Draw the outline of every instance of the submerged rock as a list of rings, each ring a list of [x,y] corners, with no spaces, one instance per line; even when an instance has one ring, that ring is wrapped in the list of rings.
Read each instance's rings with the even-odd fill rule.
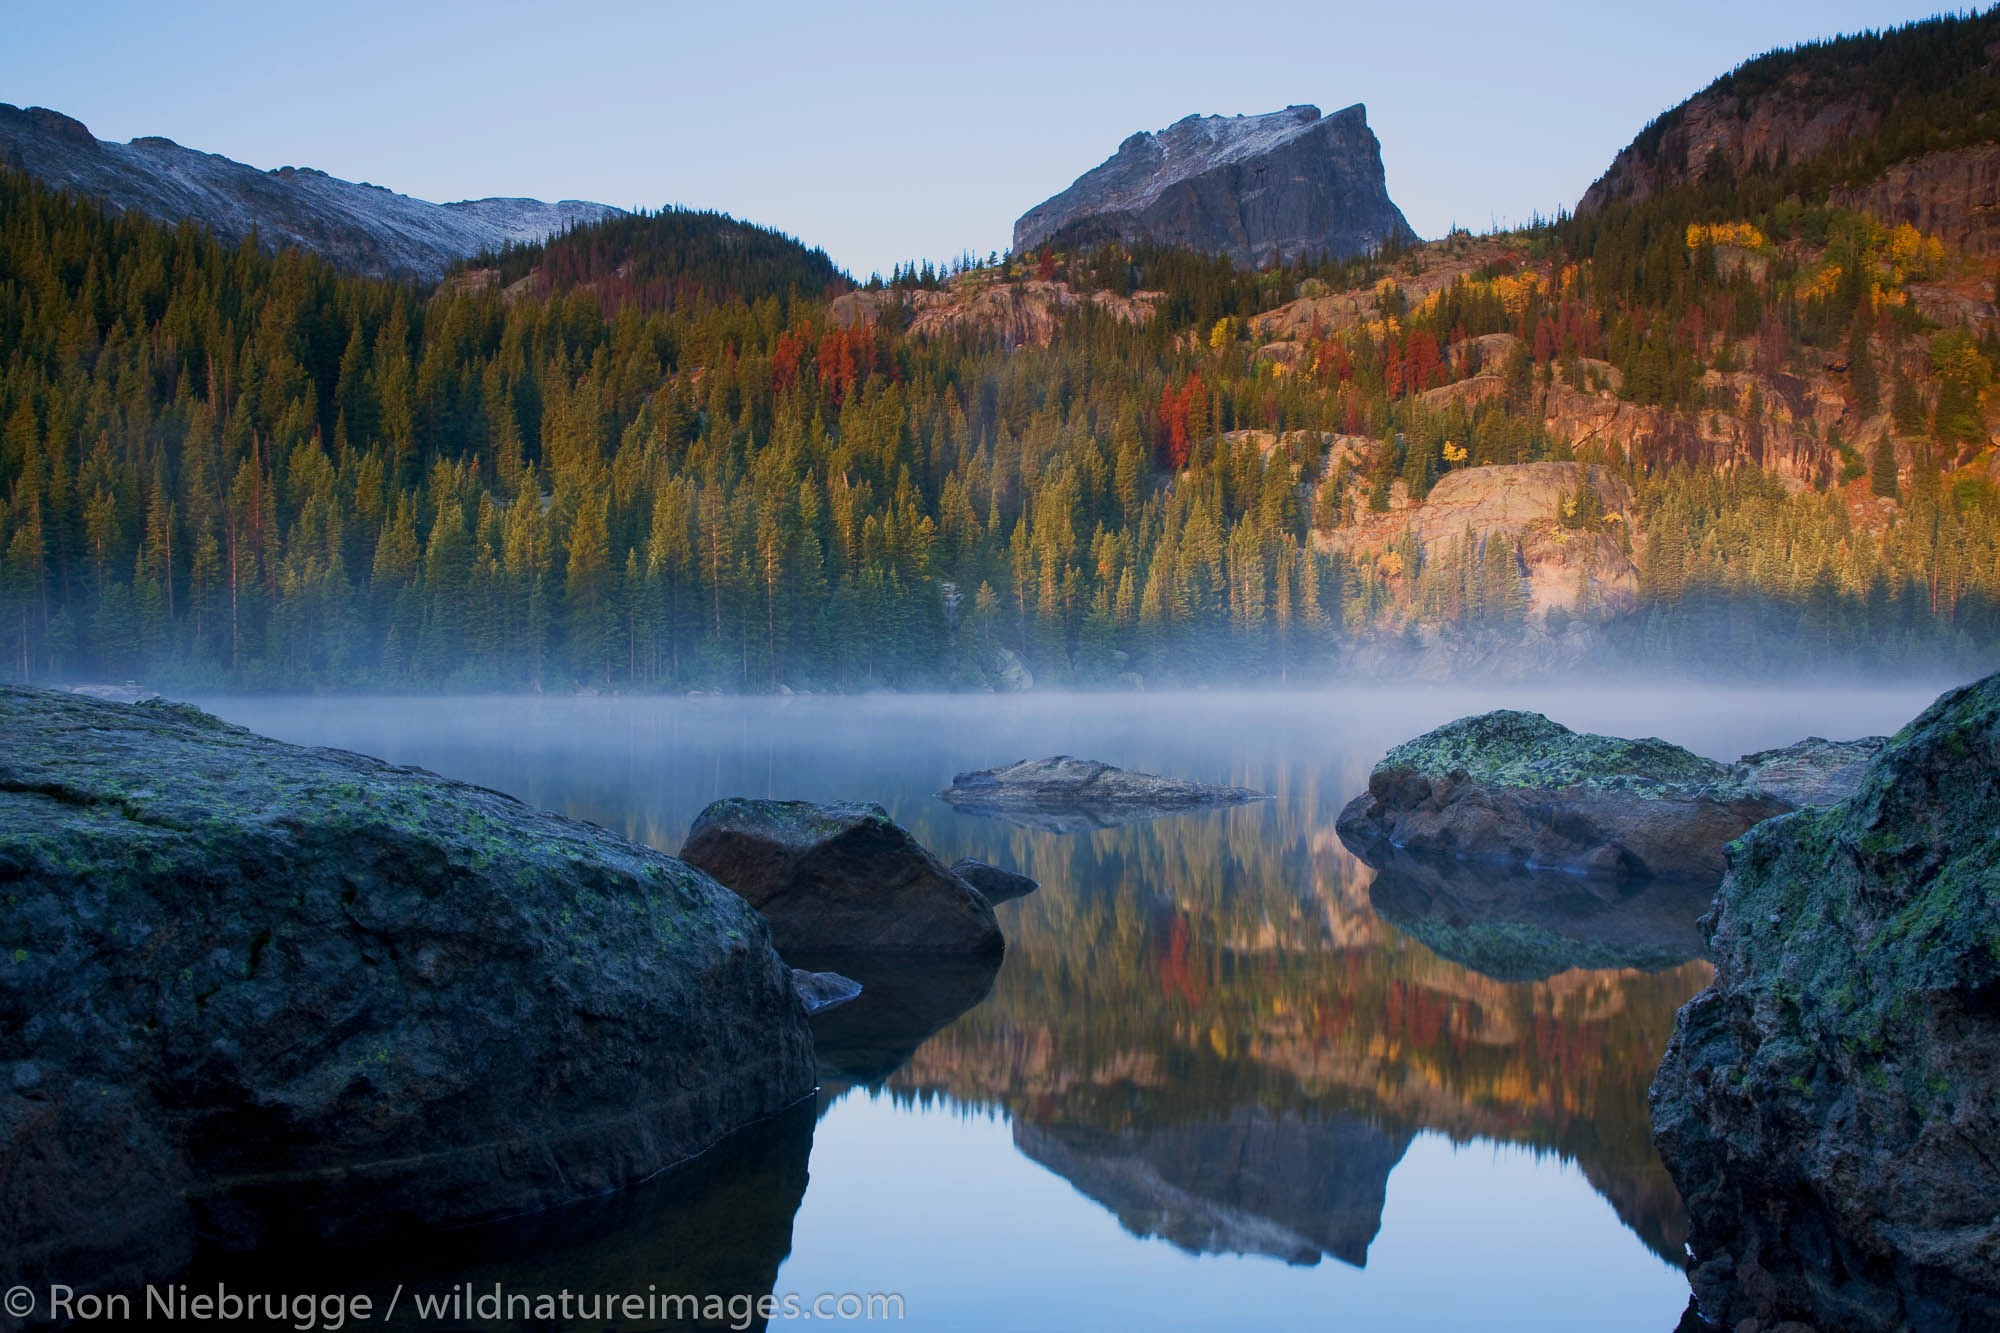
[[[1692,1282],[1703,1316],[1727,1329],[1801,1320],[1823,1329],[1961,1332],[2000,1327],[2000,918],[2000,675],[1946,694],[1887,744],[1846,802],[1768,821],[1737,843],[1711,919],[1715,982],[1685,1007],[1651,1092],[1655,1140],[1691,1211]]]
[[[1341,812],[1336,829],[1350,845],[1386,844],[1413,852],[1551,868],[1629,875],[1719,879],[1725,844],[1762,820],[1793,808],[1792,803],[1746,782],[1737,768],[1707,759],[1657,738],[1632,740],[1575,732],[1537,713],[1502,710],[1455,721],[1394,748],[1371,772],[1368,789]]]
[[[890,818],[880,805],[820,805],[809,802],[730,798],[713,802],[696,818],[679,856],[742,896],[766,918],[781,950],[999,953],[1005,944],[989,903]]]
[[[989,904],[996,904],[1025,896],[1038,890],[1040,884],[1031,878],[970,858],[962,858],[950,867],[951,871],[972,886]]]
[[[791,976],[793,989],[806,1013],[812,1015],[848,1002],[859,996],[862,990],[861,984],[832,971],[808,971],[795,969]]]
[[[0,1162],[7,1163],[0,1240],[16,1281],[122,1285],[178,1270],[204,1239],[237,1250],[280,1238],[312,1243],[494,1220],[600,1194],[654,1174],[810,1093],[814,1074],[809,1028],[763,922],[735,896],[677,860],[493,792],[361,756],[270,741],[184,705],[122,705],[22,688],[0,691]]]
[[[1020,826],[1049,832],[1068,833],[1132,823],[1198,809],[1271,799],[1267,794],[1240,787],[1210,785],[1125,770],[1104,763],[1065,756],[1056,756],[992,769],[961,773],[938,796],[961,812],[995,817]]]
[[[805,953],[796,956],[805,965],[855,978],[861,990],[855,1001],[815,1014],[812,1023],[823,1098],[850,1084],[877,1084],[904,1065],[925,1041],[988,997],[1002,960],[995,954],[957,955],[874,953]]]

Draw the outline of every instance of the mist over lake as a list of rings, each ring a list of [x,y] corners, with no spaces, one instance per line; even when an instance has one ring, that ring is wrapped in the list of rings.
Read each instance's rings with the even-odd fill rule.
[[[899,1291],[915,1328],[1327,1326],[1330,1310],[1357,1327],[1552,1329],[1669,1328],[1687,1297],[1677,1259],[1687,1221],[1647,1131],[1646,1092],[1679,1006],[1709,978],[1692,921],[1706,902],[1668,903],[1656,947],[1618,932],[1620,893],[1555,877],[1572,899],[1528,928],[1480,919],[1479,888],[1503,872],[1471,867],[1468,883],[1399,892],[1378,911],[1376,875],[1332,836],[1333,819],[1387,748],[1450,718],[1499,706],[1535,708],[1577,728],[1662,737],[1723,760],[1801,738],[1893,731],[1929,701],[1931,689],[1722,690],[1661,685],[1614,690],[1377,688],[1317,693],[742,699],[480,698],[422,700],[231,697],[200,701],[224,718],[299,743],[353,748],[500,790],[672,852],[707,802],[728,795],[878,802],[945,861],[970,855],[1035,877],[1040,891],[997,908],[1009,945],[996,974],[864,977],[877,993],[816,1020],[822,1080],[816,1113],[759,1130],[700,1169],[644,1187],[621,1215],[584,1217],[481,1262],[405,1251],[398,1262],[434,1287],[456,1277],[550,1283],[609,1273],[697,1290],[761,1280],[777,1291]],[[957,813],[934,796],[958,772],[1057,752],[1272,793],[1274,801],[1065,836]],[[743,1242],[718,1249],[689,1241],[720,1227]]]

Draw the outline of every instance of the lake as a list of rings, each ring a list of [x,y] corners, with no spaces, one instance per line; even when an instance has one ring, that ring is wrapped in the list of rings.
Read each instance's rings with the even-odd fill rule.
[[[898,1294],[910,1329],[1671,1329],[1685,1304],[1681,1203],[1650,1145],[1645,1092],[1680,1005],[1707,981],[1696,922],[1703,895],[1610,888],[1578,878],[1397,865],[1377,876],[1333,835],[1334,819],[1387,747],[1453,717],[1494,707],[1532,707],[1579,729],[1661,736],[1720,759],[1802,738],[1895,731],[1934,697],[1936,689],[1729,690],[1370,688],[1325,693],[727,699],[200,699],[221,716],[286,740],[351,748],[497,789],[672,852],[703,805],[725,794],[878,802],[946,861],[969,855],[1033,876],[1042,889],[996,909],[1009,944],[1001,965],[854,965],[864,997],[815,1019],[823,1084],[817,1103],[746,1133],[690,1168],[596,1206],[490,1235],[440,1237],[433,1254],[399,1250],[391,1266],[419,1286],[767,1294]],[[1273,801],[1081,833],[1050,833],[954,812],[933,796],[956,772],[1056,753],[1273,793]]]

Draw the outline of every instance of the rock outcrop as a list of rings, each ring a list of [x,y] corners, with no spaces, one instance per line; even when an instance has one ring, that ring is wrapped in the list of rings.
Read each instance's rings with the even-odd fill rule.
[[[1642,877],[1721,878],[1724,845],[1760,821],[1793,808],[1791,803],[1742,781],[1737,770],[1656,738],[1633,740],[1577,733],[1537,713],[1502,710],[1455,721],[1393,748],[1371,773],[1368,790],[1344,808],[1335,825],[1342,839],[1358,849],[1381,844],[1421,854]]]
[[[880,806],[730,798],[711,803],[695,819],[679,856],[749,901],[769,923],[776,946],[785,951],[1000,953],[1005,944],[989,902],[893,821]]]
[[[1218,786],[1124,770],[1101,762],[1062,755],[1036,760],[1024,760],[999,768],[961,773],[937,796],[961,812],[993,817],[1023,827],[1058,833],[1071,833],[1132,823],[1184,812],[1271,799],[1267,794],[1241,787]]]
[[[1909,223],[1928,236],[1939,238],[1948,248],[1975,257],[2000,253],[2000,145],[1987,144],[1974,147],[1939,151],[1890,166],[1879,179],[1857,187],[1836,189],[1830,198],[1835,205],[1866,213],[1890,225]]]
[[[1656,1142],[1691,1211],[1692,1282],[1702,1315],[1726,1329],[1769,1329],[1789,1319],[1825,1329],[1968,1333],[2000,1324],[2000,954],[2000,676],[1948,693],[1889,742],[1847,801],[1765,822],[1737,844],[1710,923],[1715,982],[1684,1007],[1650,1095]]]
[[[218,155],[185,148],[166,138],[146,137],[120,144],[97,140],[83,124],[48,108],[0,105],[0,163],[25,172],[51,188],[70,190],[121,211],[136,211],[172,225],[189,218],[228,244],[240,243],[254,231],[265,245],[314,251],[353,273],[435,279],[454,261],[517,243],[539,241],[575,225],[599,221],[624,210],[574,199],[553,203],[523,198],[488,198],[437,205],[370,184],[345,181],[311,168],[285,167],[266,172]]]
[[[494,1220],[605,1193],[683,1160],[811,1092],[814,1065],[807,1022],[763,923],[742,901],[686,865],[592,826],[529,809],[507,796],[361,756],[276,743],[182,705],[122,705],[26,688],[0,688],[0,1008],[0,1243],[15,1282],[124,1285],[173,1273],[206,1241],[233,1250],[284,1239],[308,1244]]]
[[[1638,604],[1639,573],[1619,533],[1634,508],[1630,486],[1617,474],[1604,466],[1552,461],[1462,468],[1447,472],[1419,503],[1410,503],[1407,493],[1393,499],[1388,512],[1360,512],[1350,522],[1313,535],[1321,548],[1350,556],[1387,553],[1409,535],[1421,545],[1427,562],[1463,556],[1476,562],[1483,556],[1483,543],[1496,539],[1518,548],[1518,566],[1525,580],[1527,618],[1542,623],[1553,610],[1576,618],[1600,620],[1631,611]],[[1580,493],[1586,481],[1597,492],[1606,518],[1594,528],[1564,527],[1559,510],[1565,498]],[[1457,549],[1470,539],[1470,550]]]
[[[1031,878],[970,858],[962,858],[950,867],[951,871],[971,885],[990,903],[996,904],[1022,897],[1039,889],[1039,883]]]
[[[1228,255],[1239,264],[1255,267],[1312,256],[1342,257],[1416,239],[1406,220],[1388,195],[1378,140],[1367,124],[1365,107],[1359,103],[1323,118],[1317,107],[1295,106],[1261,116],[1189,116],[1163,131],[1134,133],[1120,145],[1115,155],[1021,217],[1014,226],[1012,251],[1022,255],[1053,239],[1151,241]]]

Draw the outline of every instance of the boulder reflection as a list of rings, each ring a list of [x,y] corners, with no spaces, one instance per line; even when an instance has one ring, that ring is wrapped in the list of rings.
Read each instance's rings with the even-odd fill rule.
[[[1380,879],[1332,834],[1338,791],[1319,793],[1310,778],[1274,803],[1062,838],[1023,831],[992,834],[977,852],[1042,880],[1043,892],[999,909],[1010,947],[990,999],[920,1046],[886,1081],[899,1096],[950,1098],[1007,1112],[1021,1150],[1115,1213],[1133,1234],[1161,1236],[1190,1251],[1261,1254],[1306,1264],[1326,1255],[1359,1266],[1377,1230],[1392,1169],[1417,1131],[1522,1144],[1572,1159],[1647,1246],[1678,1263],[1686,1224],[1678,1197],[1651,1146],[1645,1093],[1680,1005],[1708,979],[1694,922],[1706,900],[1662,885],[1630,898],[1594,896],[1586,884],[1483,882],[1398,867]],[[1509,929],[1511,893],[1562,888]],[[964,830],[917,828],[933,844]]]

